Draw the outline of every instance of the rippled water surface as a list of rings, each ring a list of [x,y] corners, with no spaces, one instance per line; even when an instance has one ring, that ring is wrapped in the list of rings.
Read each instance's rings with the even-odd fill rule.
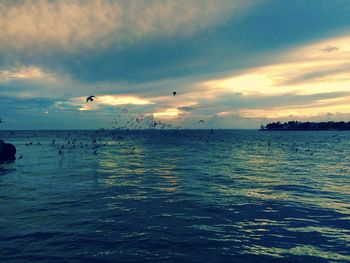
[[[195,131],[176,130],[172,131],[94,132],[90,131],[26,132],[0,132],[0,137],[16,145],[18,158],[22,153],[23,158],[11,164],[0,164],[0,262],[247,262],[350,262],[350,132],[274,132],[209,130]]]

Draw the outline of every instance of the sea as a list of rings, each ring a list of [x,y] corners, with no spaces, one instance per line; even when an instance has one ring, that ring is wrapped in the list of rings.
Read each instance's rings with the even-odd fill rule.
[[[350,132],[324,131],[276,131],[234,130],[102,130],[95,131],[0,131],[0,138],[17,147],[17,161],[0,165],[0,263],[53,262],[280,262],[350,262]]]

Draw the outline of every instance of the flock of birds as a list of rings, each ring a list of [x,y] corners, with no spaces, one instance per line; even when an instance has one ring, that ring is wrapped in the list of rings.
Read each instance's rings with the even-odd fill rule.
[[[167,128],[172,128],[171,124],[167,124],[159,120],[155,120],[153,116],[146,116],[142,113],[141,112],[138,116],[127,121],[126,125],[118,127],[119,123],[120,124],[116,118],[112,124],[114,125],[113,128],[117,128],[122,129],[122,128],[126,129],[130,128],[131,129],[138,129],[147,128],[161,127],[162,129]],[[91,96],[86,97],[86,103],[93,102],[96,98],[97,97],[93,95],[89,95]],[[128,110],[129,109],[125,108],[121,110],[124,114],[128,113]],[[197,122],[200,124],[204,124],[205,120],[201,119]],[[171,95],[176,96],[177,95],[177,91],[173,91]],[[142,126],[141,123],[146,120],[146,125]],[[122,116],[118,115],[117,117],[119,118]],[[133,121],[137,121],[134,124]],[[130,125],[130,127],[127,126]]]
[[[107,145],[108,141],[114,138],[115,134],[110,131],[102,128],[94,132],[89,131],[83,132],[68,132],[63,134],[55,132],[51,132],[47,135],[49,139],[50,138],[54,138],[48,143],[46,139],[46,144],[53,148],[57,150],[57,154],[61,156],[68,152],[79,150],[86,152],[87,151],[91,151],[93,155],[97,155],[98,149],[103,147]],[[38,140],[40,136],[35,133],[31,134],[32,135],[27,135],[26,139],[30,141],[25,142],[25,146],[29,147],[34,146],[41,146],[45,143],[42,143]],[[119,140],[123,139],[120,135],[115,139]],[[23,155],[21,154],[18,159],[22,159]]]
[[[137,129],[152,128],[159,127],[163,129],[166,128],[172,128],[172,125],[164,122],[160,120],[156,120],[153,116],[154,115],[146,115],[142,113],[135,117],[128,120],[127,121],[124,125],[120,125],[123,124],[119,119],[119,121],[115,118],[112,123],[114,129]],[[96,95],[90,95],[86,97],[86,103],[92,102],[96,99]],[[123,108],[121,113],[127,114],[129,110],[127,108]],[[200,124],[204,124],[205,120],[201,119],[197,122]],[[177,96],[177,92],[173,90],[172,94],[173,96]],[[0,123],[4,123],[4,122],[0,117]],[[118,115],[117,117],[119,118],[122,116]],[[176,127],[179,128],[181,127]]]
[[[120,114],[115,117],[111,123],[113,130],[102,128],[91,134],[91,132],[68,133],[63,136],[58,133],[54,133],[49,134],[50,138],[54,138],[49,144],[57,150],[57,154],[61,156],[67,153],[78,150],[91,151],[93,155],[97,155],[99,149],[107,145],[111,139],[118,141],[120,146],[124,137],[120,135],[116,136],[116,131],[123,131],[128,132],[129,130],[148,129],[169,129],[173,126],[161,120],[154,119],[153,115],[147,115],[140,113],[129,118],[120,115]],[[25,144],[26,147],[37,146],[41,146],[49,143],[38,141],[39,137],[34,133],[26,137],[27,141]],[[90,95],[86,97],[86,103],[91,103],[93,102],[98,98],[94,95]],[[126,108],[122,108],[121,113],[126,114],[130,111]],[[135,150],[135,145],[126,145],[130,148],[131,152]],[[18,160],[23,159],[23,154],[19,154]],[[173,91],[172,95],[176,96],[178,92]],[[205,123],[205,121],[201,119],[198,123]],[[4,123],[2,119],[0,119],[0,123]],[[10,132],[10,136],[15,134]],[[178,129],[181,127],[175,127]],[[153,134],[152,137],[156,135]]]
[[[198,143],[207,149],[219,147],[221,152],[231,152],[238,149],[244,150],[248,154],[251,152],[258,153],[261,151],[265,154],[278,149],[292,153],[293,152],[304,155],[314,155],[319,149],[320,145],[325,144],[326,148],[337,142],[341,142],[341,138],[340,133],[332,134],[321,139],[312,141],[298,142],[293,140],[282,142],[278,139],[276,142],[268,137],[261,140],[256,140],[256,138],[244,137],[232,137],[225,135],[225,132],[219,132],[212,130],[204,130],[199,133],[191,133],[185,130],[169,130],[164,133],[154,132],[157,130],[149,130],[145,133],[141,133],[136,130],[120,130],[100,128],[98,131],[73,131],[37,133],[33,132],[29,133],[23,137],[25,147],[29,147],[27,151],[32,151],[31,147],[34,147],[36,151],[42,147],[53,150],[52,154],[56,154],[62,156],[72,154],[84,154],[89,153],[93,155],[98,155],[99,151],[104,152],[105,147],[119,147],[123,153],[135,154],[139,152],[138,139],[145,140],[154,143],[163,143],[164,137],[180,147],[186,144]],[[12,136],[18,138],[16,132],[9,132],[8,137]],[[19,154],[18,160],[23,159],[23,155]]]
[[[123,132],[126,134],[131,130],[148,129],[152,130],[157,128],[164,129],[172,128],[172,125],[156,119],[151,115],[147,115],[140,113],[129,119],[122,118],[125,116],[118,115],[112,122],[112,129],[101,128],[94,132],[68,132],[64,134],[56,133],[53,132],[47,136],[54,139],[48,143],[47,140],[43,143],[39,141],[39,136],[34,135],[25,137],[28,141],[24,143],[26,147],[36,146],[40,146],[44,144],[48,144],[56,150],[58,155],[62,156],[67,153],[79,150],[79,149],[85,152],[90,151],[93,155],[97,155],[99,149],[109,144],[109,142],[113,141],[130,148],[130,152],[132,152],[136,149],[134,145],[121,142],[124,140]],[[302,151],[312,156],[316,151],[309,148],[299,147],[295,144],[291,145],[286,145],[296,152]],[[332,139],[340,142],[339,133],[336,133],[322,140],[319,140],[318,143],[329,143]],[[95,95],[86,96],[86,103],[90,103],[97,99]],[[206,143],[210,143],[210,137],[205,138],[196,138],[201,140],[205,139]],[[272,146],[272,141],[268,139],[267,144],[268,149]],[[126,114],[129,110],[127,108],[123,108],[121,112]],[[152,134],[149,136],[153,139],[158,135]],[[21,153],[17,160],[23,159],[23,155]],[[198,123],[205,123],[205,120],[200,119]],[[209,134],[213,134],[215,130],[211,129]],[[172,95],[176,96],[177,92],[173,91]],[[15,135],[11,131],[8,135]],[[2,119],[0,119],[0,123],[4,123]],[[173,129],[175,133],[179,129]],[[223,142],[224,138],[220,138],[221,142]]]

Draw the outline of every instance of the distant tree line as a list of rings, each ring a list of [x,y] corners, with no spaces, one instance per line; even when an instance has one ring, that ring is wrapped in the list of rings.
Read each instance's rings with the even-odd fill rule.
[[[350,121],[348,122],[341,121],[339,122],[330,121],[328,122],[308,122],[288,121],[290,122],[285,122],[283,123],[279,122],[275,122],[269,123],[265,125],[261,125],[261,130],[266,130],[291,131],[289,130],[296,131],[305,131],[309,130],[313,131],[334,130],[350,130]]]

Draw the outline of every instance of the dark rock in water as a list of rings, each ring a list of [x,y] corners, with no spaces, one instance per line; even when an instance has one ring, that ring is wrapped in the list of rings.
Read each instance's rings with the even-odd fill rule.
[[[14,145],[12,144],[6,143],[2,140],[0,140],[0,162],[3,161],[13,161],[17,158],[15,156],[16,154],[16,149]]]

